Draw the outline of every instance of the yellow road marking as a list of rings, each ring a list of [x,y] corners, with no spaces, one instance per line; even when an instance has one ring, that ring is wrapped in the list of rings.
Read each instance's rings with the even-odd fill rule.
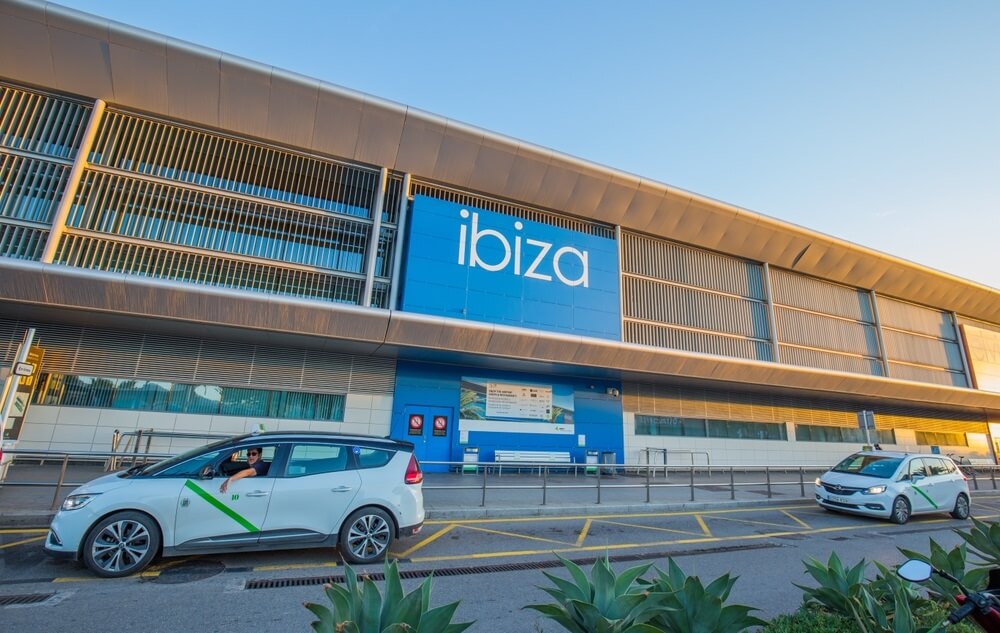
[[[668,532],[696,536],[701,535],[701,533],[697,532],[674,529],[638,524],[634,524],[626,522],[610,521],[598,521],[601,523],[612,525],[617,525],[639,529]]]
[[[720,520],[733,522],[742,524],[761,525],[783,528],[788,528],[789,526],[785,524],[754,520],[734,518],[719,516],[712,516],[711,519],[716,520]]]
[[[718,537],[709,537],[673,540],[636,544],[632,543],[595,545],[591,546],[548,550],[522,550],[492,553],[486,552],[472,554],[449,556],[417,557],[410,560],[414,562],[439,562],[500,557],[505,557],[559,554],[575,552],[622,550],[646,547],[727,542],[746,540],[758,540],[777,537],[807,534],[816,534],[838,532],[862,529],[871,530],[871,524],[864,523],[855,525],[812,529],[808,531],[796,530],[781,531],[763,534],[755,534]],[[922,521],[922,523],[941,523],[951,519],[940,519],[936,520]]]
[[[59,577],[52,580],[53,583],[82,582],[96,581],[101,579],[95,577]]]
[[[3,549],[37,541],[47,538],[43,535],[20,540],[0,545],[0,549]]]
[[[694,515],[697,521],[705,535],[712,536],[712,534],[704,520],[701,515]]]
[[[790,513],[784,510],[780,511],[791,519],[807,529],[811,529],[811,526],[806,523]]]
[[[48,529],[24,529],[10,528],[8,529],[0,529],[0,534],[44,534],[48,532]]]
[[[448,533],[456,527],[456,524],[451,524],[434,534],[431,535],[417,543],[413,546],[401,553],[393,556],[396,558],[403,558],[408,557],[411,553],[420,549]]]
[[[522,539],[529,540],[553,543],[560,545],[570,545],[568,542],[520,534],[498,530],[467,525],[460,525],[459,527],[470,530],[477,531]]]
[[[592,524],[592,519],[587,519],[584,524],[583,528],[582,528],[575,544],[578,547],[582,546],[583,542],[587,535]]]
[[[253,567],[253,571],[278,571],[296,569],[319,568],[336,567],[340,564],[335,561],[328,562],[323,562],[294,564],[257,566]]]

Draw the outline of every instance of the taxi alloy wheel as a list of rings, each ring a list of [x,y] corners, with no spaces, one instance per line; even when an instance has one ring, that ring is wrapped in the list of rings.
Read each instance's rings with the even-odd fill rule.
[[[893,523],[904,524],[909,520],[911,512],[911,508],[907,499],[902,496],[897,496],[893,503],[890,518]]]
[[[123,577],[140,571],[149,565],[158,552],[161,538],[159,527],[153,519],[147,515],[139,512],[119,512],[103,519],[90,530],[84,545],[84,562],[91,571],[100,577],[111,578]]]
[[[345,522],[339,536],[339,545],[342,556],[346,562],[356,564],[365,564],[377,561],[383,558],[388,551],[394,539],[394,525],[392,520],[386,512],[378,508],[363,508],[351,514]]]
[[[970,505],[968,497],[964,493],[960,493],[957,498],[953,511],[951,512],[951,516],[956,519],[963,520],[967,519],[970,515]]]

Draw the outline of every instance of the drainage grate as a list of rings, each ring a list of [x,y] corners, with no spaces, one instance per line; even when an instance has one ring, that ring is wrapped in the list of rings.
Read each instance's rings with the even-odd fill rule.
[[[3,595],[0,595],[0,606],[17,605],[34,604],[46,601],[54,595],[54,593],[46,593],[44,594]]]
[[[444,577],[556,568],[564,566],[557,560],[538,561],[449,568],[400,570],[401,579],[423,579],[433,574],[436,577]],[[631,562],[661,558],[755,550],[783,547],[778,544],[763,543],[743,546],[728,546],[717,548],[705,548],[685,551],[622,555],[609,557],[610,562]],[[346,576],[342,575],[251,580],[246,582],[244,589],[266,589],[331,584],[343,584]],[[376,582],[384,580],[384,574],[380,572],[358,573]],[[571,559],[576,564],[582,566],[592,565],[598,557]]]

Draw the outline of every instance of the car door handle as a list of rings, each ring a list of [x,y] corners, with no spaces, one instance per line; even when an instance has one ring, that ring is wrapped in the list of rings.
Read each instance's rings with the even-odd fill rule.
[[[264,497],[268,495],[268,492],[259,490],[255,491],[253,491],[245,494],[248,497]]]
[[[348,492],[354,489],[353,488],[352,486],[343,485],[341,486],[335,487],[330,490],[333,492]]]

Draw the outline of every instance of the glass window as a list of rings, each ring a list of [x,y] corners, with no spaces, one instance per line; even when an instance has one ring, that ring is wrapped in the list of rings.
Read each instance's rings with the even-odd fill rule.
[[[184,413],[333,421],[343,421],[346,397],[341,394],[321,394],[211,385],[207,384],[196,385],[135,379],[93,377],[43,373],[39,379],[39,387],[33,395],[33,402],[37,404],[105,408],[146,411],[166,411]]]
[[[930,476],[935,476],[948,474],[949,470],[944,460],[939,458],[924,458]]]
[[[287,476],[295,477],[326,473],[345,471],[348,463],[348,452],[345,446],[338,445],[316,444],[303,444],[293,446],[287,469]]]
[[[152,467],[149,472],[159,477],[197,477],[204,467],[213,463],[222,455],[222,451],[210,451],[192,458],[185,454],[157,464]],[[199,447],[194,452],[204,449]]]
[[[796,441],[834,442],[845,443],[864,444],[867,440],[864,431],[855,427],[837,427],[817,425],[795,424]],[[895,435],[893,429],[870,431],[872,442],[890,445],[895,443]]]
[[[359,468],[374,468],[382,466],[388,463],[394,454],[394,452],[385,450],[362,447],[363,448],[357,449],[357,453]]]
[[[924,460],[918,458],[910,461],[907,472],[911,478],[915,475],[927,477],[928,473]]]

